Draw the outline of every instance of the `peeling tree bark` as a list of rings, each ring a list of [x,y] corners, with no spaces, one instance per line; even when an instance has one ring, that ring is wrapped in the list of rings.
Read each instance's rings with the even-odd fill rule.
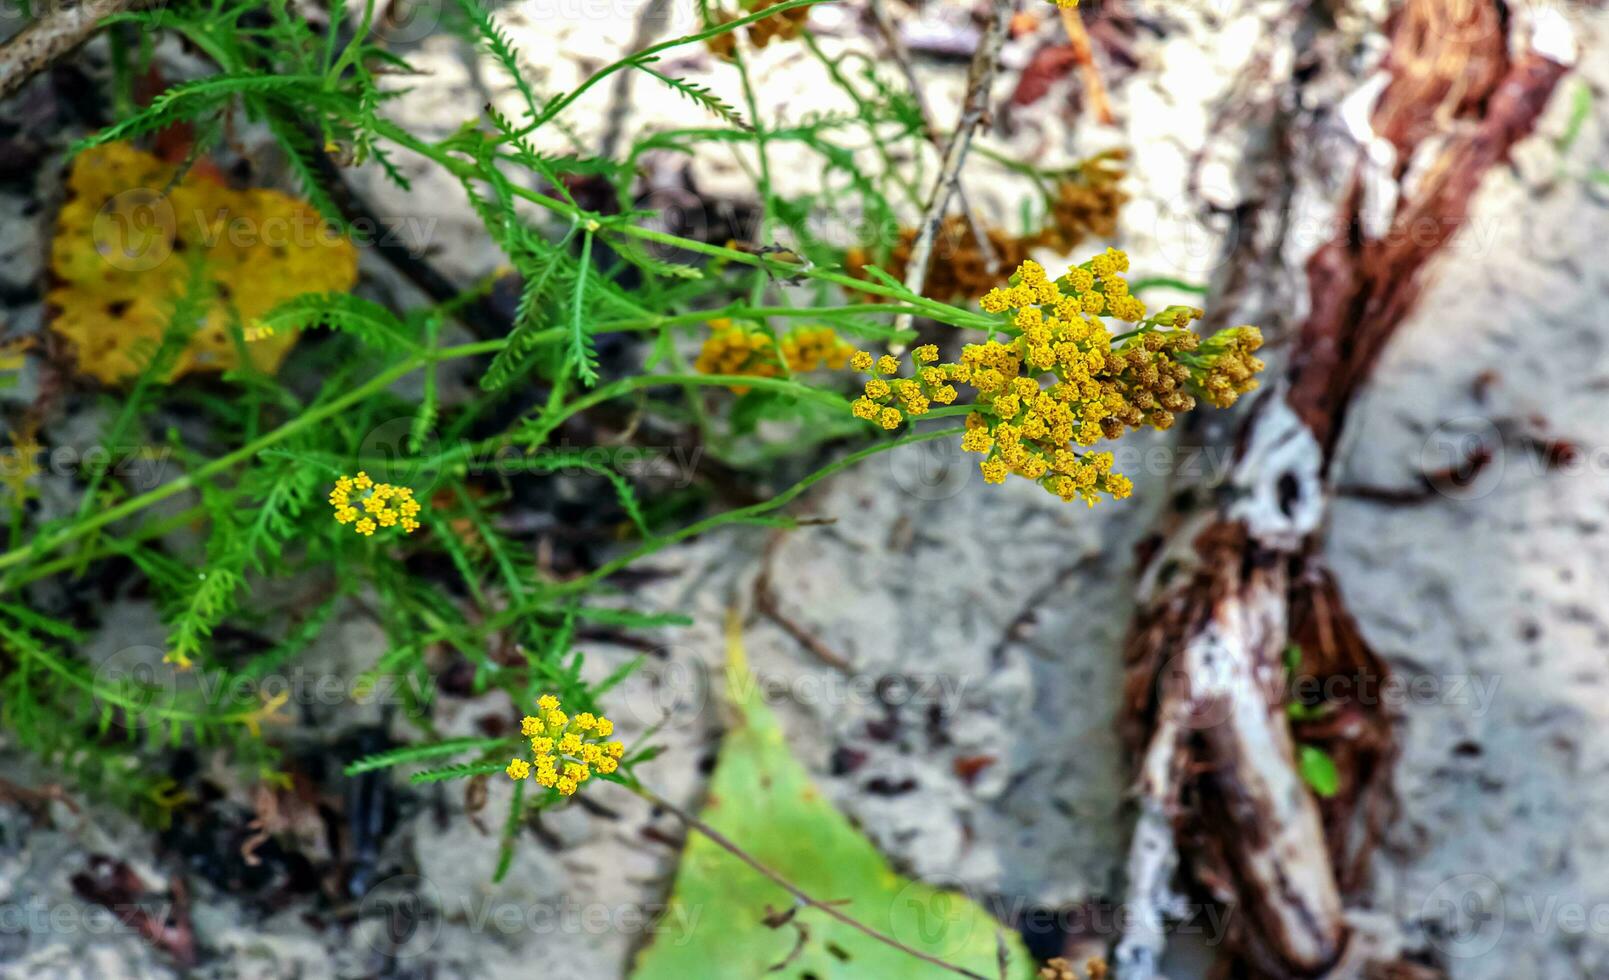
[[[1345,784],[1338,798],[1321,806],[1300,777],[1286,703],[1283,652],[1295,638],[1322,673],[1380,680],[1386,671],[1355,629],[1323,564],[1319,538],[1331,495],[1329,476],[1347,412],[1385,345],[1415,305],[1426,265],[1461,228],[1481,179],[1531,130],[1574,56],[1567,23],[1544,9],[1510,26],[1507,5],[1491,0],[1409,0],[1387,27],[1393,45],[1380,70],[1339,112],[1353,139],[1333,235],[1296,264],[1305,275],[1306,308],[1282,376],[1253,406],[1236,443],[1234,464],[1224,485],[1179,498],[1142,570],[1137,613],[1126,651],[1125,736],[1137,764],[1138,824],[1128,860],[1130,923],[1112,959],[1117,977],[1150,979],[1157,971],[1175,864],[1184,867],[1190,888],[1239,912],[1233,955],[1254,976],[1356,976],[1363,969],[1344,916],[1343,891],[1355,881],[1372,835],[1353,841],[1382,795],[1389,762],[1389,722],[1380,706],[1363,701],[1335,706],[1347,723],[1333,731]],[[1510,59],[1507,44],[1510,27],[1524,33],[1520,56]],[[1279,242],[1272,250],[1291,260],[1291,242]]]

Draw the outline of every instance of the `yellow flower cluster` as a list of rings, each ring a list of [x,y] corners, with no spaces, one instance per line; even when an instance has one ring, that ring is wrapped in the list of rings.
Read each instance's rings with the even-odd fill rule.
[[[784,337],[780,344],[781,355],[792,373],[804,373],[824,367],[830,370],[843,370],[855,348],[844,342],[831,327],[802,327],[794,330]]]
[[[1053,282],[1040,264],[1025,260],[1005,287],[993,289],[980,300],[985,312],[1009,313],[1010,332],[1002,338],[965,346],[957,363],[938,363],[938,350],[931,345],[913,351],[913,376],[900,379],[898,360],[859,352],[850,359],[854,369],[874,374],[851,411],[892,430],[906,418],[927,414],[931,403],[949,404],[957,398],[953,383],[968,384],[976,393],[961,448],[985,456],[979,465],[988,483],[1002,483],[1011,473],[1036,482],[1066,502],[1079,498],[1092,505],[1102,493],[1119,500],[1131,494],[1131,481],[1112,471],[1113,453],[1077,451],[1104,439],[1116,439],[1134,427],[1169,428],[1176,413],[1194,408],[1196,389],[1217,405],[1227,405],[1257,384],[1252,376],[1263,364],[1250,355],[1262,342],[1254,326],[1225,331],[1204,344],[1187,326],[1204,314],[1198,309],[1176,305],[1148,317],[1145,305],[1129,293],[1127,254],[1110,248]],[[1103,314],[1139,326],[1114,338],[1100,318]]]
[[[699,373],[725,375],[746,375],[758,377],[778,377],[786,373],[802,373],[825,367],[832,370],[843,370],[854,348],[846,343],[829,327],[803,327],[793,330],[779,342],[765,331],[735,324],[730,319],[719,318],[710,321],[711,334],[704,343],[694,365]],[[749,389],[735,386],[732,391],[742,395]]]
[[[61,209],[52,246],[52,270],[58,283],[47,299],[56,312],[51,329],[72,343],[81,371],[109,384],[135,376],[162,338],[178,302],[191,287],[193,263],[202,264],[209,294],[203,320],[174,367],[174,377],[193,371],[221,371],[239,367],[240,353],[228,328],[235,321],[250,331],[255,320],[284,301],[304,293],[349,290],[357,278],[357,253],[350,241],[336,233],[311,206],[285,194],[267,189],[233,190],[209,175],[216,170],[198,165],[181,177],[177,168],[124,142],[89,148],[74,158],[67,181],[68,199]],[[260,336],[246,352],[257,368],[272,372],[297,340],[293,333]]]
[[[420,526],[416,518],[421,509],[410,488],[375,482],[361,470],[356,477],[341,476],[329,496],[335,519],[340,525],[353,524],[357,534],[371,537],[379,527],[399,526],[407,533],[411,533]]]
[[[1047,199],[1047,223],[1033,240],[1032,247],[1047,248],[1061,254],[1069,254],[1088,237],[1111,238],[1117,234],[1119,214],[1130,196],[1120,188],[1126,174],[1127,150],[1112,149],[1083,160],[1056,184],[1054,191]]]
[[[625,749],[620,741],[602,742],[613,734],[614,726],[608,718],[585,713],[570,717],[562,710],[559,700],[551,695],[543,695],[538,702],[538,714],[522,718],[521,734],[529,739],[534,756],[534,763],[515,757],[505,770],[511,779],[522,780],[533,775],[540,786],[556,789],[564,796],[572,795],[595,772],[605,775],[615,772]]]
[[[906,417],[918,417],[929,413],[932,404],[949,405],[957,399],[958,391],[951,382],[968,380],[967,370],[959,364],[936,364],[939,356],[936,345],[925,345],[912,352],[917,367],[912,378],[882,377],[897,374],[900,364],[893,356],[885,355],[873,361],[872,356],[864,351],[854,353],[849,362],[857,371],[873,373],[873,378],[865,383],[863,396],[852,402],[852,412],[856,417],[876,422],[886,429],[896,429]]]
[[[759,48],[764,48],[773,38],[785,41],[796,39],[802,34],[810,15],[810,6],[793,8],[755,22],[749,28],[750,40]],[[757,13],[771,7],[779,6],[785,0],[756,0],[752,9]]]
[[[1201,385],[1205,399],[1217,407],[1227,407],[1234,404],[1240,395],[1255,389],[1259,385],[1255,375],[1264,368],[1264,361],[1252,355],[1262,347],[1263,338],[1257,328],[1244,326],[1222,331],[1202,344],[1201,352],[1208,365]]]
[[[809,18],[810,7],[802,6],[783,11],[779,14],[757,20],[747,26],[748,38],[758,48],[765,48],[773,38],[784,41],[793,40],[801,35]],[[705,39],[706,47],[718,58],[729,61],[735,57],[738,31],[731,31]],[[781,4],[785,0],[756,0],[745,13],[757,13]],[[738,14],[716,13],[713,9],[711,27],[738,19]]]
[[[997,283],[995,268],[1016,267],[1036,249],[1050,249],[1062,254],[1069,253],[1088,237],[1110,238],[1116,235],[1120,210],[1130,197],[1121,188],[1127,151],[1109,150],[1084,160],[1064,173],[1046,199],[1047,220],[1038,231],[1017,236],[995,227],[982,230],[996,261],[987,258],[972,223],[959,214],[945,218],[934,237],[933,256],[922,294],[942,301],[962,296],[976,300]],[[847,250],[844,267],[854,278],[871,279],[866,267],[875,263],[896,279],[904,281],[919,233],[917,228],[902,228],[884,260],[877,262],[871,250],[858,246]]]
[[[43,472],[39,460],[43,457],[44,448],[37,439],[38,420],[31,419],[9,432],[10,449],[0,450],[0,486],[5,488],[5,499],[14,509],[39,492],[30,484]]]

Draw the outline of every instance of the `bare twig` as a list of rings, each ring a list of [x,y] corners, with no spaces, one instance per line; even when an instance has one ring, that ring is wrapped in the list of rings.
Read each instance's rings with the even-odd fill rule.
[[[1010,0],[993,0],[991,20],[970,67],[959,122],[945,149],[943,163],[926,204],[922,221],[913,247],[904,285],[914,293],[920,294],[925,284],[935,239],[958,183],[959,174],[975,130],[985,117],[988,106],[990,87],[996,73],[1013,6]],[[895,330],[903,332],[910,328],[912,314],[902,313],[895,320]],[[896,354],[903,352],[903,344],[895,343],[889,349]]]
[[[834,902],[819,900],[806,893],[773,869],[762,863],[722,833],[692,814],[639,784],[631,787],[642,798],[672,814],[689,828],[699,833],[784,890],[801,905],[816,909],[833,919],[875,940],[931,965],[973,980],[990,980],[985,976],[915,949],[850,917],[836,908]]]
[[[778,912],[767,906],[767,913],[762,920],[769,928],[778,929],[784,926],[792,926],[796,934],[796,942],[784,959],[768,968],[767,973],[778,973],[792,965],[803,952],[810,938],[808,927],[797,920],[798,910],[807,907],[797,901],[784,911]]]
[[[1073,7],[1062,7],[1059,12],[1069,39],[1075,64],[1079,67],[1084,89],[1091,109],[1100,123],[1104,125],[1113,125],[1115,120],[1105,84],[1094,58],[1092,44],[1078,9]]]
[[[86,0],[74,7],[54,7],[0,47],[0,98],[8,97],[35,75],[50,65],[53,61],[82,44],[105,18],[136,5],[141,0]]]
[[[902,73],[923,121],[927,139],[943,153],[945,144],[921,85],[916,77],[908,50],[900,37],[884,0],[870,0],[870,10],[890,57]],[[971,206],[963,185],[958,178],[955,193],[962,213],[991,274],[999,271],[999,257]]]
[[[852,671],[853,667],[849,660],[783,612],[771,580],[771,561],[777,545],[781,540],[780,536],[774,538],[766,550],[760,573],[755,582],[753,594],[754,609],[786,632],[798,643],[828,665],[846,673]]]
[[[76,815],[82,815],[78,805],[59,784],[48,784],[36,790],[12,782],[0,777],[0,804],[14,803],[26,811],[35,823],[42,821],[49,813],[49,807],[52,802],[60,802]]]

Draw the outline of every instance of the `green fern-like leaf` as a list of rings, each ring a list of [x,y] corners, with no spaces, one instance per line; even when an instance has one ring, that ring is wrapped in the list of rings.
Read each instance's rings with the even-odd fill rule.
[[[74,143],[69,151],[70,156],[91,147],[111,142],[130,139],[164,127],[180,119],[194,118],[237,97],[252,94],[288,97],[292,92],[319,101],[315,88],[323,81],[317,76],[242,73],[218,75],[171,87],[153,99],[148,107],[125,120]]]
[[[530,459],[523,464],[526,468],[540,472],[554,472],[564,470],[579,470],[596,474],[609,480],[615,489],[618,501],[629,518],[645,538],[652,537],[639,502],[629,480],[615,469],[600,464],[582,453],[562,452]]]
[[[487,751],[510,743],[507,739],[465,737],[424,745],[408,746],[363,757],[345,767],[344,772],[349,776],[444,756]]]
[[[496,763],[476,763],[474,764],[462,764],[416,773],[409,778],[412,784],[424,784],[493,774],[504,771],[504,765]]]
[[[171,629],[168,641],[169,658],[180,663],[187,663],[202,655],[204,642],[211,636],[214,626],[233,608],[235,594],[243,584],[243,576],[233,568],[219,566],[197,572],[198,581]]]
[[[344,293],[303,294],[279,305],[260,318],[261,324],[274,330],[298,330],[322,324],[352,335],[364,344],[388,352],[411,352],[416,346],[409,337],[406,325],[386,308],[370,301]]]
[[[582,382],[590,387],[598,381],[598,357],[587,322],[585,305],[587,280],[591,269],[591,259],[593,236],[589,230],[584,236],[580,269],[575,285],[572,302],[568,365]]]
[[[631,62],[632,66],[660,81],[731,125],[749,132],[752,128],[736,109],[720,98],[708,87],[664,74],[649,66],[655,59],[650,58]]]
[[[480,386],[486,391],[495,391],[504,388],[524,374],[532,355],[543,339],[535,313],[546,290],[561,262],[562,250],[570,240],[568,234],[556,250],[542,261],[540,269],[534,276],[530,274],[528,262],[522,272],[526,276],[514,319],[514,328],[509,335],[506,346],[496,355],[480,381]]]
[[[457,0],[458,5],[471,22],[482,44],[512,81],[526,103],[528,114],[533,117],[541,111],[541,102],[527,80],[526,73],[521,66],[519,53],[506,33],[493,19],[477,0]]]

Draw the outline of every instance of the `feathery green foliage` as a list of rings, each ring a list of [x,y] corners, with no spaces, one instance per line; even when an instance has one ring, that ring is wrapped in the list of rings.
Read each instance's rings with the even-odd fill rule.
[[[546,692],[589,712],[641,662],[634,658],[589,671],[581,637],[626,630],[652,645],[692,621],[678,610],[638,609],[619,576],[677,542],[732,526],[792,527],[784,509],[817,482],[882,451],[960,434],[958,429],[919,428],[893,440],[851,418],[847,374],[719,375],[687,366],[705,321],[723,317],[779,336],[801,323],[882,342],[912,340],[891,326],[900,314],[999,335],[1004,319],[921,297],[875,267],[864,281],[842,273],[847,243],[817,233],[852,214],[872,237],[889,235],[917,195],[888,146],[928,166],[935,155],[914,100],[875,72],[827,62],[854,108],[773,126],[758,113],[746,62],[735,62],[748,106],[743,115],[711,88],[660,71],[658,57],[817,1],[794,0],[631,53],[563,93],[540,94],[508,33],[478,0],[456,0],[457,25],[513,83],[523,107],[509,117],[492,108],[438,140],[408,131],[386,113],[410,67],[373,32],[374,5],[332,7],[329,28],[310,25],[288,2],[175,1],[111,18],[153,37],[179,37],[216,67],[212,75],[177,81],[141,108],[128,90],[115,94],[120,117],[73,148],[141,138],[181,122],[203,135],[248,126],[276,141],[299,188],[337,228],[352,227],[351,197],[328,183],[346,165],[408,186],[394,159],[424,160],[460,190],[507,269],[456,298],[395,310],[389,293],[301,295],[233,333],[244,344],[247,328],[303,335],[277,377],[244,368],[206,385],[167,384],[166,362],[198,322],[195,308],[174,310],[172,331],[103,434],[106,446],[171,449],[161,481],[137,487],[110,468],[95,475],[74,514],[43,521],[13,505],[13,548],[0,554],[0,719],[23,743],[88,785],[160,815],[172,806],[158,762],[163,747],[217,745],[262,777],[276,776],[284,745],[266,725],[281,707],[254,683],[305,664],[347,617],[377,628],[384,648],[343,682],[354,702],[397,680],[388,714],[412,725],[420,741],[364,757],[346,767],[349,776],[427,764],[412,784],[496,776],[518,738],[440,738],[431,712],[443,674],[464,672],[470,696],[497,694],[524,711]],[[78,607],[62,617],[31,611],[33,589],[71,585],[100,571],[157,600],[163,619],[162,647],[127,673],[89,659],[90,611]],[[672,229],[642,176],[652,155],[695,154],[712,148],[756,161],[757,202],[685,235]],[[568,123],[602,79],[666,85],[710,112],[719,125],[643,132],[611,159],[588,156]],[[360,472],[412,490],[422,509],[418,533],[355,534],[321,502],[340,475]],[[824,174],[820,192],[790,198],[771,183],[767,150],[783,143],[808,149]],[[553,800],[516,793],[503,829],[498,873],[505,871],[527,816]],[[623,453],[686,452],[671,474],[624,466]],[[654,746],[637,744],[606,779],[630,785]],[[148,66],[126,64],[125,83]]]

